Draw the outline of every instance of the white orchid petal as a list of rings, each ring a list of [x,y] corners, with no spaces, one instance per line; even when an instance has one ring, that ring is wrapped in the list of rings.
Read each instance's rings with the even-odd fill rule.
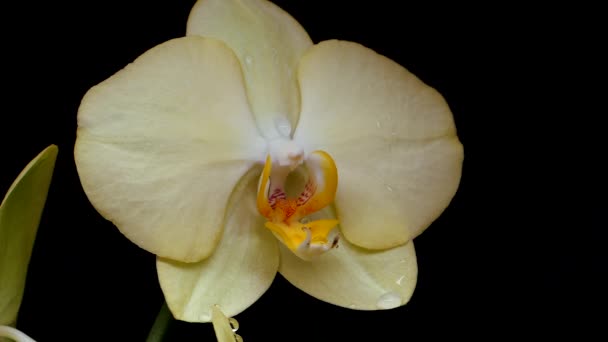
[[[279,271],[290,283],[312,296],[326,302],[347,308],[361,310],[372,310],[389,309],[404,305],[409,301],[415,289],[417,278],[417,265],[413,242],[395,248],[382,251],[372,251],[363,249],[341,240],[338,248],[333,249],[311,262],[300,259],[285,247],[281,245],[281,261]]]
[[[387,154],[385,141],[377,139],[364,139],[359,142],[332,147],[332,152],[338,166],[340,177],[340,186],[336,196],[335,205],[346,239],[360,246],[375,249],[385,249],[402,244],[421,234],[441,213],[448,205],[459,184],[462,156],[462,148],[456,137],[424,142],[400,142],[393,145],[393,151]],[[363,150],[367,157],[362,160],[356,158]]]
[[[260,168],[252,171],[240,182],[231,199],[223,236],[215,252],[207,259],[198,263],[186,264],[159,258],[157,260],[157,270],[161,287],[170,310],[177,319],[192,322],[209,322],[212,318],[212,305],[218,305],[226,316],[235,316],[253,304],[270,286],[278,269],[279,257],[276,238],[264,226],[264,218],[258,214],[256,204],[256,191]]]
[[[462,169],[463,149],[457,137],[452,115],[448,106],[440,94],[396,63],[356,43],[337,41],[325,41],[311,48],[302,59],[299,68],[299,76],[302,99],[302,110],[294,139],[304,145],[307,152],[320,148],[331,154],[337,164],[339,181],[335,204],[344,235],[351,242],[359,246],[372,249],[390,248],[411,240],[429,226],[447,206],[458,188]]]
[[[198,37],[185,37],[166,42],[146,52],[131,64],[107,80],[89,90],[83,99],[79,110],[75,158],[81,182],[90,201],[103,216],[111,221],[132,241],[141,247],[160,256],[192,263],[205,258],[212,252],[220,237],[226,204],[235,184],[258,160],[263,160],[264,141],[257,133],[253,117],[249,110],[239,63],[232,51],[219,41]]]
[[[299,94],[296,76],[297,65],[302,55],[313,44],[308,35],[295,19],[271,2],[263,0],[202,0],[197,2],[191,11],[187,26],[187,35],[198,35],[215,38],[223,41],[236,52],[243,68],[250,103],[259,128],[265,137],[289,136],[298,119],[299,109]]]

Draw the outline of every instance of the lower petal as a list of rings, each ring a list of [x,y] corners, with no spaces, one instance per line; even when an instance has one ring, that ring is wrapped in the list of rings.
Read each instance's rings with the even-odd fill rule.
[[[329,303],[347,308],[359,310],[376,310],[389,309],[404,305],[408,302],[412,295],[417,281],[417,267],[416,258],[413,242],[391,249],[383,251],[372,251],[363,249],[353,245],[342,239],[339,247],[323,255],[313,262],[307,262],[297,257],[284,246],[280,246],[281,254],[281,261],[279,272],[292,284],[303,291],[316,298]]]
[[[212,256],[201,262],[190,264],[177,262],[157,257],[157,268],[159,280],[168,306],[176,319],[191,322],[211,322],[213,305],[219,305],[226,316],[235,316],[253,304],[270,286],[278,268],[279,261],[276,238],[264,227],[264,218],[257,213],[256,203],[257,177],[261,170],[257,169],[248,173],[239,184],[231,198],[227,213],[224,235]]]

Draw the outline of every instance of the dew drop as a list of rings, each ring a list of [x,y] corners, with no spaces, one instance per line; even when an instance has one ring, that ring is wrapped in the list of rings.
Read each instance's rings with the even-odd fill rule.
[[[377,128],[381,128],[381,124],[380,121],[376,121],[376,124]]]
[[[235,341],[238,342],[243,342],[243,339],[240,335],[236,334],[235,335]]]
[[[397,279],[395,283],[400,286],[401,286],[401,284],[405,276],[403,275]]]
[[[390,186],[385,184],[386,189],[390,192],[393,192],[393,188]]]
[[[379,297],[379,298],[376,304],[379,309],[390,309],[395,308],[401,305],[401,299],[400,295],[395,292],[391,291],[386,293]]]
[[[249,67],[251,66],[253,62],[253,58],[251,56],[247,55],[245,58],[246,65]]]
[[[239,329],[239,325],[238,321],[234,318],[230,318],[228,319],[231,326],[233,332],[235,332]]]

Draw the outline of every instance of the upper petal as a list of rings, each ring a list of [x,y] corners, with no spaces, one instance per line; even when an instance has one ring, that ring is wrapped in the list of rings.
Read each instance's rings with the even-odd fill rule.
[[[314,142],[319,144],[355,141],[363,137],[372,136],[388,139],[393,138],[413,140],[427,140],[456,134],[452,113],[441,95],[397,63],[357,43],[332,40],[322,42],[311,48],[301,60],[298,71],[302,102],[301,117],[294,135],[302,139],[314,138]]]
[[[239,64],[232,51],[219,41],[198,37],[185,37],[164,43],[146,52],[131,64],[107,80],[89,90],[83,99],[79,109],[75,159],[81,182],[90,201],[103,216],[115,223],[122,233],[141,247],[160,256],[187,262],[197,261],[209,256],[219,239],[226,205],[234,186],[256,161],[263,160],[264,144],[256,129],[253,117],[249,110]]]
[[[194,6],[189,17],[187,27],[187,35],[199,35],[216,38],[223,41],[234,50],[243,67],[249,100],[259,129],[266,138],[274,138],[286,131],[289,136],[298,119],[300,105],[299,92],[296,77],[297,64],[304,52],[313,44],[306,32],[294,18],[269,1],[261,0],[200,0]]]
[[[406,242],[418,235],[444,210],[457,190],[460,179],[464,151],[457,137],[451,111],[441,95],[398,64],[356,43],[337,41],[326,41],[315,46],[303,57],[299,67],[299,78],[302,97],[302,110],[294,139],[304,145],[307,152],[317,149],[327,150],[336,162],[340,180],[335,202],[344,235],[351,242],[363,247],[374,249],[390,248]]]
[[[192,322],[209,322],[212,318],[213,305],[219,305],[223,313],[229,316],[237,315],[255,302],[270,286],[277,272],[279,261],[279,254],[276,240],[268,230],[264,228],[264,218],[257,213],[256,202],[256,190],[257,180],[260,170],[256,169],[249,172],[239,184],[231,198],[223,236],[215,252],[207,259],[197,263],[186,264],[159,258],[157,258],[157,268],[160,284],[170,310],[177,319]]]

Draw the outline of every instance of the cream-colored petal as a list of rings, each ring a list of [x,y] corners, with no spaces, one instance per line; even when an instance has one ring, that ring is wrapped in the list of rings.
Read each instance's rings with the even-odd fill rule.
[[[275,138],[279,134],[288,137],[298,118],[300,105],[299,92],[296,77],[297,64],[304,52],[313,44],[306,32],[295,19],[271,2],[263,0],[200,0],[194,6],[189,17],[187,27],[187,35],[199,35],[211,37],[224,41],[235,51],[243,67],[249,98],[259,129],[266,138]]]
[[[264,218],[257,212],[256,199],[257,181],[261,169],[255,168],[240,183],[230,201],[223,237],[215,252],[207,259],[198,263],[186,264],[159,258],[157,260],[158,277],[167,303],[176,319],[192,322],[209,322],[212,318],[212,306],[217,304],[226,316],[235,316],[253,304],[270,286],[278,269],[279,257],[276,238],[264,226]]]
[[[456,191],[460,180],[462,159],[462,147],[455,136],[426,142],[400,142],[392,145],[393,152],[387,153],[385,141],[371,138],[355,143],[332,146],[333,155],[337,163],[340,176],[340,185],[336,197],[335,204],[345,237],[359,246],[375,249],[389,248],[407,242],[422,233],[441,213],[448,205]],[[368,156],[363,159],[357,159],[362,150]]]
[[[331,250],[311,262],[300,259],[285,247],[281,245],[281,261],[279,271],[289,282],[303,291],[323,301],[347,308],[361,310],[370,310],[389,309],[404,305],[408,302],[414,291],[417,279],[417,267],[415,251],[412,242],[390,249],[382,251],[370,251],[355,246],[342,239],[339,243],[339,247]]]
[[[299,69],[299,77],[302,96],[302,113],[293,139],[305,146],[307,152],[320,148],[331,154],[337,165],[340,181],[335,202],[344,235],[349,241],[365,248],[376,249],[390,248],[405,243],[419,234],[431,224],[447,206],[457,190],[460,179],[463,159],[463,149],[457,137],[452,115],[448,106],[441,95],[398,64],[356,43],[340,41],[327,41],[314,46],[302,59]]]
[[[83,99],[78,114],[78,126],[75,159],[81,182],[88,197],[97,210],[106,218],[110,220],[132,241],[141,247],[160,256],[187,262],[194,262],[207,257],[213,250],[221,235],[226,204],[235,184],[257,161],[264,161],[264,141],[257,133],[253,117],[249,110],[239,64],[232,51],[219,41],[200,37],[186,37],[172,40],[155,47],[107,80],[89,90]]]
[[[427,140],[457,134],[450,109],[441,95],[397,63],[357,43],[332,40],[322,42],[309,49],[300,62],[298,73],[301,91],[302,106],[301,115],[295,135],[304,139],[311,138],[310,134],[314,135],[314,142],[319,144],[355,141],[363,137],[372,136],[387,139]]]

